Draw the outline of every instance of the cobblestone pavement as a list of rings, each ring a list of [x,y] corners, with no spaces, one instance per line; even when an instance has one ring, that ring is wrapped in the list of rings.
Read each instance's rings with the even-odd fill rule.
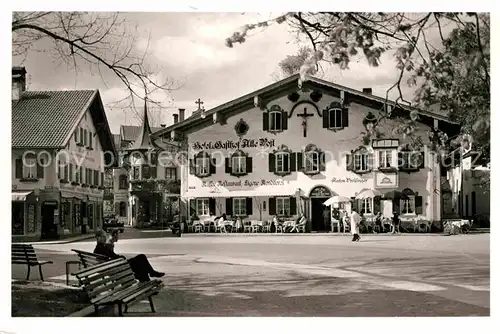
[[[188,235],[178,238],[127,239],[118,241],[116,251],[125,255],[146,254],[156,269],[167,273],[164,279],[166,287],[156,298],[157,316],[458,316],[488,316],[490,312],[489,234],[449,236],[429,235],[390,236],[382,235],[363,236],[360,243],[351,243],[348,236],[328,235]],[[36,246],[41,259],[53,259],[54,265],[45,266],[44,276],[53,281],[64,281],[64,262],[76,258],[71,253],[71,248],[92,251],[94,242],[79,242],[70,244]],[[139,316],[148,315],[148,303],[140,303],[132,308]],[[13,278],[22,279],[26,270],[21,266],[13,266]]]

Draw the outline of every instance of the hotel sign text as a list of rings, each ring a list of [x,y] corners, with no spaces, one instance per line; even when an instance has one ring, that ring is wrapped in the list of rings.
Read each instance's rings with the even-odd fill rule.
[[[275,147],[275,139],[260,138],[258,139],[243,139],[235,141],[231,140],[222,141],[220,140],[216,141],[196,142],[191,146],[195,150],[220,149],[230,149],[253,148],[266,148]]]
[[[248,187],[269,186],[281,186],[285,185],[284,180],[268,180],[260,179],[262,180],[229,181],[203,181],[201,187]]]

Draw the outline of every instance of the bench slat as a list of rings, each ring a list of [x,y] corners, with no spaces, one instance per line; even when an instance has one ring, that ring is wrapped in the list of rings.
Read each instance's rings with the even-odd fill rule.
[[[97,294],[89,295],[89,298],[91,298],[91,302],[100,302],[104,298],[110,297],[115,295],[128,288],[136,284],[136,279],[129,279],[132,277],[128,276],[114,281],[102,287],[101,293]]]
[[[148,281],[150,282],[146,282],[135,284],[137,285],[130,286],[114,294],[110,295],[106,298],[100,300],[100,301],[97,303],[102,305],[115,302],[118,301],[122,301],[122,299],[128,296],[133,294],[137,291],[141,290],[142,289],[146,289],[146,290],[154,286],[150,283],[153,281]]]
[[[133,285],[136,282],[134,274],[130,271],[125,271],[117,275],[113,275],[113,277],[109,277],[102,279],[103,282],[95,287],[94,289],[88,290],[89,297],[92,298],[99,295],[99,294],[114,290],[117,286],[121,285],[125,285],[131,281]]]
[[[91,291],[101,285],[106,284],[116,278],[121,273],[129,271],[131,269],[125,264],[120,264],[115,267],[105,271],[87,276],[80,279],[80,282],[86,286],[89,291]]]
[[[164,286],[161,284],[156,284],[149,286],[140,288],[132,294],[122,299],[123,302],[127,304],[131,302],[142,295],[147,294],[145,295],[149,296],[158,292]]]
[[[98,273],[104,271],[108,268],[112,268],[114,266],[118,263],[128,263],[126,259],[120,258],[116,259],[105,262],[96,266],[90,268],[86,268],[83,270],[75,274],[76,277],[83,277]]]

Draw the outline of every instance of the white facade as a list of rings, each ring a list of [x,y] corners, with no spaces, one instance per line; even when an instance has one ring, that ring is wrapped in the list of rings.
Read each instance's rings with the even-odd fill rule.
[[[381,172],[376,168],[362,175],[346,169],[346,155],[361,146],[361,132],[366,131],[362,123],[368,112],[373,110],[358,103],[350,103],[348,110],[348,126],[337,130],[323,129],[323,120],[320,114],[334,102],[341,102],[340,98],[324,95],[320,101],[314,104],[309,97],[310,92],[299,92],[300,96],[297,102],[292,102],[285,96],[272,101],[266,101],[267,112],[278,106],[287,113],[287,130],[273,133],[262,129],[266,110],[256,107],[226,118],[224,126],[214,117],[215,122],[208,126],[186,130],[189,157],[192,161],[201,152],[207,153],[215,164],[211,174],[202,178],[194,174],[188,163],[184,163],[181,172],[181,196],[185,201],[190,200],[191,216],[193,209],[201,220],[207,216],[237,211],[243,206],[243,199],[250,198],[247,203],[252,206],[242,215],[249,219],[268,220],[289,203],[283,203],[283,198],[303,198],[296,202],[297,210],[292,214],[284,214],[290,218],[303,210],[309,218],[314,217],[319,206],[310,199],[311,195],[325,199],[331,195],[354,197],[365,189],[375,189],[384,193],[385,191],[410,189],[416,197],[421,197],[421,213],[416,213],[414,208],[407,216],[423,218],[434,222],[440,220],[439,169],[434,155],[424,148],[424,157],[425,167],[411,173],[399,172]],[[280,148],[284,146],[293,153],[302,153],[302,165],[306,166],[305,151],[309,145],[313,145],[325,154],[324,169],[312,176],[298,170],[297,154],[289,163],[294,166],[288,175],[278,175],[270,170],[276,167],[270,167],[270,153],[278,153]],[[226,172],[225,161],[239,149],[251,159],[251,173],[238,177]],[[378,127],[387,139],[397,139],[399,145],[404,144],[404,139],[391,135],[395,124],[393,120],[384,120]],[[239,137],[234,128],[241,122],[248,124],[248,131]],[[366,150],[373,154],[374,166],[379,166],[379,151],[368,145]],[[382,202],[380,209],[384,212],[392,212],[392,201]],[[419,129],[426,145],[427,133],[430,128],[422,124]],[[394,165],[398,157],[398,150],[394,148],[388,152]],[[303,114],[304,110],[313,115],[307,118],[306,134],[304,135],[304,118],[297,114]],[[311,193],[317,186],[326,188],[328,194]],[[376,206],[373,201],[361,205],[370,206],[368,215],[373,214]],[[277,206],[270,210],[270,203]],[[233,208],[226,207],[230,202]],[[302,100],[308,102],[299,104]],[[226,198],[234,199],[229,202]]]

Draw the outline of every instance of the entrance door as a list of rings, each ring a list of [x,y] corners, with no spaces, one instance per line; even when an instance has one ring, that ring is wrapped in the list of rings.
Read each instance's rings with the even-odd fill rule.
[[[311,213],[312,231],[325,231],[329,229],[331,216],[330,213],[330,206],[326,207],[328,210],[328,218],[326,226],[324,219],[324,214],[325,206],[322,204],[329,198],[321,198],[311,198]]]
[[[12,235],[24,235],[24,202],[12,202]]]
[[[42,222],[41,237],[44,238],[55,238],[57,235],[57,227],[54,222],[54,212],[56,208],[56,206],[55,205],[51,205],[43,204],[41,210]]]

